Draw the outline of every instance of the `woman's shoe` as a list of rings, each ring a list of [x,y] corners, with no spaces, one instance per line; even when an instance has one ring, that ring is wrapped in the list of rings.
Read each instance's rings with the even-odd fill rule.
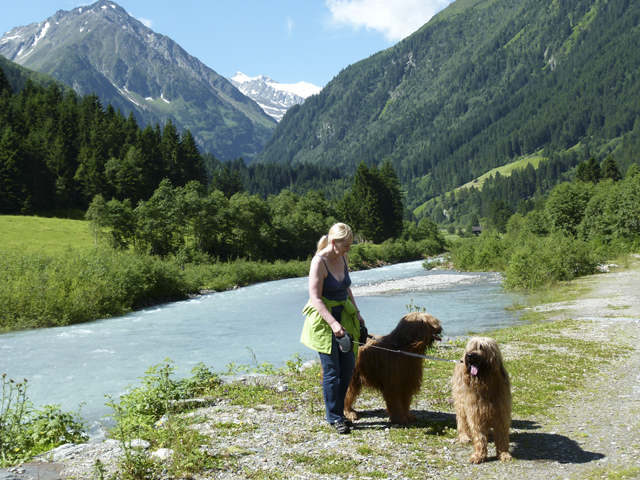
[[[337,433],[342,434],[346,434],[350,433],[351,430],[344,421],[340,420],[332,424],[332,425],[337,432]]]

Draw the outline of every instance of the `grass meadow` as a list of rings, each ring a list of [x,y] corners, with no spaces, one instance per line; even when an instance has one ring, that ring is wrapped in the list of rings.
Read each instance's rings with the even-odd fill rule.
[[[4,216],[0,217],[0,250],[13,250],[25,253],[38,252],[59,252],[69,248],[86,248],[95,246],[95,242],[90,230],[88,222],[80,220],[73,220],[53,218],[22,216]]]

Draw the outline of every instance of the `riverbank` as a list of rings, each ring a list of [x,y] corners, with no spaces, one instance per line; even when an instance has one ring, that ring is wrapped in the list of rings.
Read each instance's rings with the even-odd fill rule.
[[[352,292],[356,297],[403,291],[404,292],[431,290],[450,288],[454,286],[468,285],[479,283],[500,283],[503,277],[498,273],[491,272],[481,277],[477,275],[463,274],[446,274],[434,276],[428,276],[414,277],[403,279],[393,279],[378,283],[363,285],[356,285],[352,287]]]
[[[511,449],[514,460],[508,464],[492,460],[482,465],[469,465],[470,446],[455,442],[455,418],[450,400],[451,366],[442,362],[426,362],[424,387],[411,406],[419,421],[406,427],[390,424],[384,412],[384,403],[378,394],[364,394],[355,407],[364,413],[350,436],[339,436],[327,427],[322,414],[321,393],[317,379],[304,389],[300,377],[318,377],[317,364],[297,375],[247,377],[245,384],[262,380],[265,393],[287,395],[296,402],[285,409],[259,394],[244,402],[222,394],[209,405],[190,414],[194,428],[207,437],[205,448],[218,462],[207,471],[193,475],[193,479],[231,478],[418,478],[561,479],[640,478],[640,379],[636,368],[640,361],[640,301],[638,288],[640,265],[637,260],[626,269],[612,268],[609,273],[579,279],[562,288],[555,302],[526,311],[533,323],[492,333],[499,340],[513,384],[514,407]],[[122,452],[117,441],[86,446],[55,459],[64,467],[63,476],[78,478],[95,478],[94,462],[99,457],[107,470],[115,468],[114,461]],[[438,348],[435,355],[445,358],[459,358],[465,341],[461,340]],[[495,454],[491,443],[489,453]]]

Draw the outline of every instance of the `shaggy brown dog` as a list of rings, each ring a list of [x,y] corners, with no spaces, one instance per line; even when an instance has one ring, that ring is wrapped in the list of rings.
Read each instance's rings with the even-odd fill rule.
[[[511,459],[509,452],[509,430],[511,423],[511,407],[512,403],[509,376],[503,364],[500,350],[496,341],[487,337],[473,337],[468,342],[461,362],[456,365],[452,382],[452,390],[457,422],[458,439],[460,443],[473,442],[473,451],[469,462],[477,464],[486,461],[489,429],[493,429],[497,458],[503,462]]]
[[[345,399],[344,413],[346,418],[353,421],[358,418],[358,414],[352,407],[363,386],[370,387],[381,392],[386,403],[388,416],[393,423],[405,424],[415,421],[415,417],[409,410],[412,398],[420,390],[423,373],[423,359],[373,347],[405,351],[423,355],[426,349],[436,340],[441,340],[438,336],[442,330],[439,320],[431,315],[419,312],[413,312],[404,316],[393,331],[387,335],[370,338],[359,350],[353,375]]]

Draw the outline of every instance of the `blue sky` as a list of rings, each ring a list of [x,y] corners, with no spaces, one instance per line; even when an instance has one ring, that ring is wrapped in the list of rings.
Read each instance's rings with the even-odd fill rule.
[[[390,47],[419,28],[436,13],[447,6],[452,0],[185,0],[116,0],[117,4],[158,33],[168,36],[182,46],[186,51],[223,76],[232,77],[238,70],[250,76],[267,75],[280,83],[294,83],[305,81],[322,87],[347,66]],[[68,10],[95,2],[74,0],[0,0],[0,36],[14,27],[43,21],[59,10]]]

